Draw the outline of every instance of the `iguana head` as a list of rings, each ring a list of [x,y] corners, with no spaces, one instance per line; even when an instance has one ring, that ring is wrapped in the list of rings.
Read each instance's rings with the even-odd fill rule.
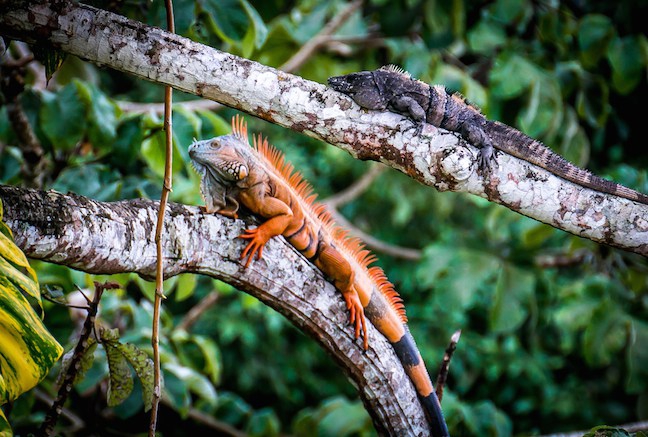
[[[352,98],[357,104],[365,108],[375,110],[386,110],[389,99],[385,92],[383,78],[376,74],[381,70],[375,71],[363,71],[341,76],[332,77],[328,79],[328,83],[331,88],[337,91],[345,94]]]
[[[230,185],[245,178],[249,173],[249,169],[243,156],[238,150],[241,146],[241,140],[235,135],[232,134],[201,141],[196,141],[191,144],[188,151],[194,167],[201,176],[204,182],[221,185]]]

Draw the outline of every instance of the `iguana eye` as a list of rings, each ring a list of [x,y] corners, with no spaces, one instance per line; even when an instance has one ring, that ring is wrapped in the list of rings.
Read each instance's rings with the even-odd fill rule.
[[[216,149],[219,145],[217,141],[213,141],[210,143],[210,147],[215,149],[215,147]]]

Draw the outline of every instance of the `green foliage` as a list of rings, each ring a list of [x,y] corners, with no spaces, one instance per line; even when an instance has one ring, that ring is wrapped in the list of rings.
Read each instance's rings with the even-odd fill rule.
[[[464,330],[452,365],[443,405],[453,435],[524,435],[584,429],[600,424],[628,423],[648,417],[648,265],[645,259],[590,243],[474,197],[436,192],[392,171],[383,173],[362,196],[342,208],[342,213],[361,229],[382,240],[420,250],[423,258],[411,262],[381,255],[381,264],[405,299],[411,328],[429,368],[434,370],[453,331]],[[644,32],[645,7],[632,1],[607,2],[455,1],[371,0],[349,18],[330,42],[320,47],[296,74],[324,83],[329,76],[396,63],[422,80],[457,89],[492,118],[517,127],[577,163],[640,191],[648,192],[648,161],[643,134],[648,44]],[[269,308],[225,284],[188,274],[166,281],[161,340],[162,369],[168,408],[186,419],[196,410],[251,435],[372,435],[372,424],[352,388],[324,352]],[[162,122],[159,115],[123,113],[113,100],[161,101],[162,88],[139,79],[96,68],[72,58],[65,61],[50,91],[28,90],[19,99],[50,163],[44,187],[109,201],[139,197],[159,198],[164,157]],[[323,2],[176,0],[176,31],[197,41],[273,66],[282,65],[347,5],[344,1]],[[150,353],[151,299],[155,287],[137,276],[119,275],[123,290],[103,296],[101,322],[119,330],[119,339],[104,340],[105,352],[89,351],[84,360],[70,409],[83,412],[88,401],[97,410],[109,409],[115,420],[111,425],[129,433],[128,419],[144,411],[151,392],[143,353]],[[263,132],[325,197],[345,188],[367,171],[367,164],[355,161],[339,150],[248,116],[251,132]],[[176,108],[174,112],[173,201],[201,205],[197,176],[189,164],[187,148],[193,138],[207,138],[229,132],[230,109],[216,112]],[[19,184],[24,161],[5,109],[0,107],[0,182]],[[90,287],[94,278],[59,266],[36,263],[40,282],[69,292],[77,284]],[[164,26],[163,2],[119,3],[119,12],[152,25]],[[59,306],[48,308],[48,325],[60,342],[71,337],[70,314]],[[22,423],[18,431],[25,434],[37,426],[39,404],[14,407],[10,420]],[[179,329],[185,314],[213,291],[220,299],[188,329]],[[169,429],[169,434],[190,433],[184,427]],[[176,92],[175,100],[188,98]]]

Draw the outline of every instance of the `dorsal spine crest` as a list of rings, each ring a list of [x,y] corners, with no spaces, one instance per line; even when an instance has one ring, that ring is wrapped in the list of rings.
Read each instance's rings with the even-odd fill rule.
[[[411,79],[411,74],[399,66],[398,66],[394,64],[389,64],[380,68],[382,70],[399,74],[409,79]]]
[[[316,197],[311,186],[293,166],[278,149],[268,143],[267,139],[259,134],[253,137],[253,148],[275,176],[284,181],[303,202],[303,207],[307,209],[310,216],[316,219],[327,232],[334,243],[350,256],[360,268],[364,269],[376,288],[398,315],[402,322],[406,323],[407,319],[403,303],[401,298],[381,268],[377,266],[371,266],[377,259],[375,255],[368,250],[360,239],[356,237],[350,237],[347,230],[342,228],[335,222],[325,204],[316,202]],[[247,125],[243,119],[237,115],[232,121],[233,133],[236,137],[247,143],[248,139]]]

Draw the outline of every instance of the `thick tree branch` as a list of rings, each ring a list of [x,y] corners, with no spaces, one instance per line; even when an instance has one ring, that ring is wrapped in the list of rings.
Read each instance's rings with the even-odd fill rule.
[[[362,4],[362,0],[355,0],[346,7],[331,19],[321,31],[303,46],[286,61],[279,69],[289,73],[293,72],[299,68],[325,44],[331,36]],[[157,103],[142,103],[122,101],[117,103],[123,111],[135,113],[146,113],[150,112],[159,113],[163,113],[163,104]],[[189,110],[210,110],[214,111],[222,108],[222,105],[212,100],[193,100],[193,101],[177,103],[180,106]]]
[[[588,239],[648,255],[648,206],[594,191],[563,180],[540,168],[508,155],[498,154],[498,167],[486,178],[476,172],[477,150],[450,133],[427,125],[421,135],[417,135],[412,122],[396,114],[364,111],[348,98],[321,85],[248,60],[225,53],[153,27],[84,5],[65,2],[30,4],[17,0],[5,0],[0,7],[0,33],[32,43],[47,43],[84,59],[183,91],[205,97],[335,145],[359,159],[380,161],[407,174],[415,180],[438,189],[467,192],[489,199],[527,216]]]
[[[370,349],[365,353],[360,343],[355,341],[343,300],[317,269],[281,238],[272,239],[265,248],[263,259],[244,269],[238,259],[245,243],[236,237],[243,231],[246,222],[201,213],[199,208],[170,203],[165,218],[165,233],[162,237],[166,277],[188,272],[203,274],[225,281],[256,297],[285,316],[301,330],[313,337],[334,357],[357,388],[379,432],[394,435],[426,435],[427,426],[422,409],[411,384],[390,345],[373,327],[369,326]],[[12,229],[18,246],[30,257],[67,266],[95,274],[135,272],[151,280],[155,274],[156,249],[153,238],[158,202],[142,199],[109,203],[99,202],[80,196],[0,186],[0,194],[5,210],[5,220]]]
[[[340,147],[359,159],[380,161],[407,174],[414,179],[443,191],[447,190],[469,192],[501,204],[515,211],[585,238],[648,255],[648,206],[594,191],[563,180],[540,168],[508,155],[498,154],[499,167],[486,178],[476,172],[477,150],[446,131],[427,125],[422,134],[417,136],[411,121],[396,114],[364,111],[348,98],[321,85],[212,48],[120,16],[84,5],[65,2],[30,4],[17,0],[5,1],[0,7],[0,33],[33,43],[47,43],[84,59],[193,94],[214,100]]]

